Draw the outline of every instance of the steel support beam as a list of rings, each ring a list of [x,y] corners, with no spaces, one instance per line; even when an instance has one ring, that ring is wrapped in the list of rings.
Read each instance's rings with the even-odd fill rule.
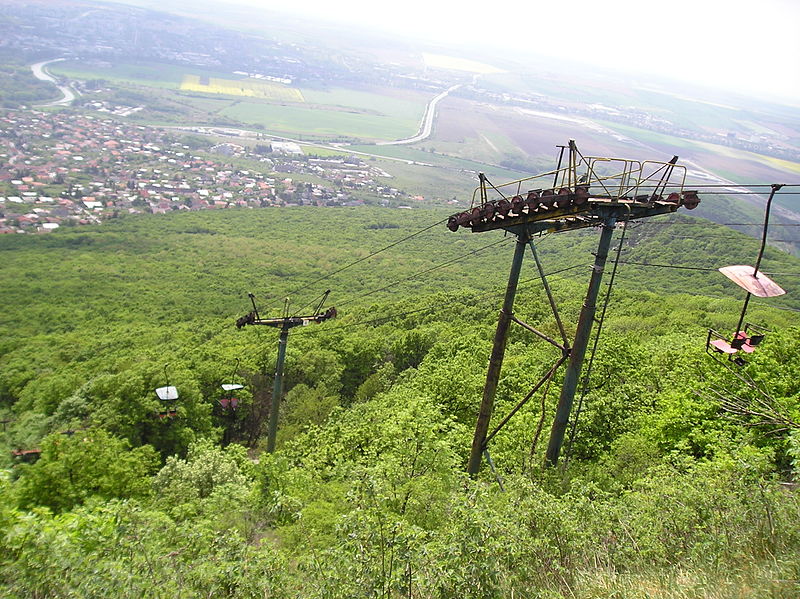
[[[476,476],[480,468],[482,456],[485,448],[486,438],[492,414],[493,404],[501,370],[507,338],[507,332],[513,316],[513,307],[523,260],[529,237],[526,231],[522,231],[518,236],[502,308],[500,312],[487,373],[486,381],[477,421],[467,470],[470,476]]]
[[[553,466],[557,463],[568,422],[589,340],[596,311],[596,303],[616,221],[616,215],[612,214],[605,218],[603,224],[587,293],[581,312],[561,392],[546,454],[546,465]]]
[[[272,400],[270,407],[267,443],[267,452],[272,453],[275,449],[280,403],[283,390],[283,374],[287,344],[288,343],[289,327],[285,325],[281,328],[279,342],[278,353],[274,380]]]

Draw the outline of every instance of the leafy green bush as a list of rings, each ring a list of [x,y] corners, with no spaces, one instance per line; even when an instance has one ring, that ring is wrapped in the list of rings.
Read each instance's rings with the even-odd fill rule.
[[[41,449],[41,456],[35,464],[17,466],[18,479],[14,485],[19,505],[25,509],[43,505],[57,512],[69,510],[91,498],[109,499],[147,496],[150,492],[150,476],[158,465],[158,456],[154,449],[148,445],[132,448],[128,442],[114,437],[102,429],[77,430],[71,435],[55,434],[45,437]]]

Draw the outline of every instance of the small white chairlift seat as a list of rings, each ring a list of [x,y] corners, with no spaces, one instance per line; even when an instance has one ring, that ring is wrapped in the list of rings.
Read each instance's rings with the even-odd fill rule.
[[[156,394],[160,400],[165,401],[177,400],[179,396],[177,388],[174,386],[169,386],[165,387],[161,387],[154,390]]]

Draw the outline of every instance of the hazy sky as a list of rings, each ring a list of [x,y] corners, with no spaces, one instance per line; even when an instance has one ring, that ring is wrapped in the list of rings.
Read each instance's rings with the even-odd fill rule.
[[[465,43],[470,41],[504,48],[517,57],[522,50],[552,56],[557,55],[589,63],[636,71],[656,71],[671,77],[759,96],[779,95],[800,105],[800,0],[620,0],[524,2],[501,0],[478,2],[471,0],[302,0],[292,3],[281,0],[220,0],[228,4],[247,4],[272,10],[364,25],[441,41]]]

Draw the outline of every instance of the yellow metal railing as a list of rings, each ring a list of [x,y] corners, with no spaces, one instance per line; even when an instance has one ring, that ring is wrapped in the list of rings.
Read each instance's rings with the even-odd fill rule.
[[[668,189],[682,193],[686,178],[686,167],[674,163],[677,157],[669,162],[648,160],[643,162],[622,158],[582,156],[571,141],[567,165],[558,169],[493,186],[482,174],[480,184],[473,192],[470,207],[474,207],[479,196],[479,204],[487,203],[489,188],[505,199],[532,191],[552,190],[554,194],[566,188],[568,192],[574,192],[578,186],[590,190],[591,195],[614,201],[625,199],[656,199]]]

